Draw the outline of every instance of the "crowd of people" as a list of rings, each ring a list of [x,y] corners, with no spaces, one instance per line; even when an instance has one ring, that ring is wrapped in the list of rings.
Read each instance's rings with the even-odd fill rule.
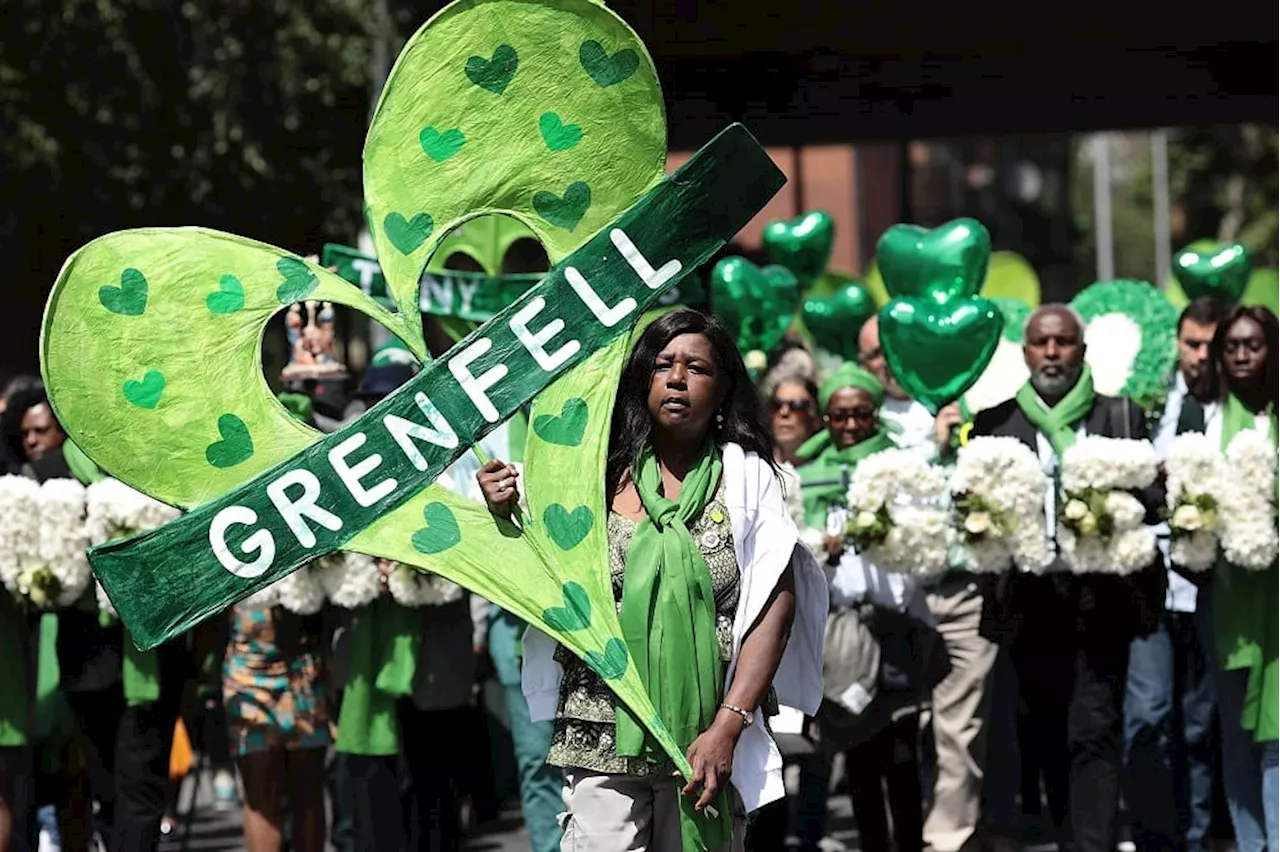
[[[519,770],[519,793],[532,849],[675,852],[695,836],[709,849],[829,849],[828,795],[847,791],[863,850],[1018,850],[1035,823],[1062,849],[1108,852],[1126,833],[1138,851],[1207,850],[1232,837],[1239,852],[1278,851],[1276,568],[1247,575],[1226,561],[1207,572],[1189,572],[1170,560],[1160,483],[1136,494],[1164,545],[1155,564],[1134,574],[1067,572],[1058,558],[1044,573],[977,574],[961,564],[930,576],[885,570],[860,554],[849,537],[849,481],[860,463],[882,451],[908,448],[942,469],[976,436],[1015,437],[1040,459],[1050,502],[1064,451],[1086,434],[1151,441],[1163,458],[1177,434],[1200,431],[1221,447],[1239,430],[1258,429],[1276,443],[1277,319],[1269,310],[1196,299],[1177,320],[1178,363],[1161,410],[1094,393],[1081,318],[1065,305],[1042,305],[1026,320],[1024,352],[1031,379],[1015,398],[973,415],[954,403],[935,415],[905,393],[887,366],[874,317],[858,331],[858,358],[824,371],[801,342],[785,341],[754,379],[724,325],[696,310],[669,311],[639,334],[617,391],[607,465],[609,575],[626,636],[663,637],[637,660],[660,715],[686,750],[694,775],[685,779],[614,699],[598,671],[497,608],[444,580],[429,605],[408,609],[385,592],[366,608],[300,615],[250,599],[157,650],[148,689],[137,688],[139,662],[122,627],[86,605],[33,615],[0,598],[0,852],[105,848],[111,852],[154,849],[174,818],[169,767],[175,722],[182,717],[215,768],[219,801],[242,799],[249,852],[460,850],[465,830],[464,800],[490,768],[491,748],[473,710],[479,676],[500,684]],[[67,441],[36,378],[12,380],[0,416],[9,474],[35,478],[80,477],[88,461]],[[521,499],[521,466],[496,457],[484,465],[466,457],[441,479],[507,519]],[[371,406],[415,375],[416,366],[398,360],[368,368],[356,396]],[[555,685],[551,703],[526,698],[521,677]],[[379,559],[384,588],[395,567]],[[295,414],[316,424],[303,400]],[[1219,797],[1229,818],[1214,821]]]

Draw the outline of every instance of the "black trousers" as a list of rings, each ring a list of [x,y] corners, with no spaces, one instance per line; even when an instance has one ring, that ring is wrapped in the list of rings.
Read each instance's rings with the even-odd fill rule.
[[[472,734],[473,711],[470,707],[423,711],[406,699],[398,704],[401,756],[376,756],[343,755],[342,761],[355,802],[354,815],[357,852],[458,852],[462,841],[459,807],[459,788],[466,768],[473,765],[481,755],[487,754]]]
[[[179,715],[182,694],[189,671],[182,656],[161,653],[159,700],[135,707],[126,706],[121,685],[93,692],[70,692],[66,694],[85,734],[87,767],[93,794],[102,804],[97,824],[110,852],[154,852],[160,840],[160,825],[170,797],[169,761],[175,723]]]
[[[867,850],[887,850],[895,848],[900,852],[918,852],[923,848],[921,786],[917,754],[919,732],[919,715],[914,712],[905,712],[890,725],[846,753],[846,772],[852,806],[860,837],[860,848]],[[892,818],[892,833],[886,814],[885,790]]]
[[[1027,712],[1020,727],[1022,749],[1031,749],[1044,776],[1050,815],[1060,829],[1069,828],[1076,852],[1111,852],[1115,842],[1123,760],[1123,706],[1130,645],[1135,632],[1133,619],[1124,618],[1123,601],[1109,606],[1111,578],[1027,577],[1017,603],[1021,622],[1009,648]]]

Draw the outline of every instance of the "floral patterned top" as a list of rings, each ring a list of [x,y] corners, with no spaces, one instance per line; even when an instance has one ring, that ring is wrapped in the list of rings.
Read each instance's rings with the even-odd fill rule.
[[[555,766],[580,768],[595,772],[644,776],[674,770],[671,764],[655,764],[638,757],[623,757],[616,754],[614,695],[602,679],[583,662],[560,645],[554,656],[564,670],[548,763]],[[741,580],[722,483],[714,497],[690,526],[690,531],[708,565],[717,612],[716,631],[723,659],[727,664],[732,656],[733,624],[739,599]],[[610,513],[607,528],[609,558],[614,596],[620,611],[627,551],[639,523],[616,513]]]

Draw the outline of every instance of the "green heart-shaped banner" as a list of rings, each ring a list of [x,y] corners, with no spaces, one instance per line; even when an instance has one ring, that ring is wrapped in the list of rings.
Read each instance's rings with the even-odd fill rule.
[[[788,268],[774,265],[761,268],[739,255],[720,260],[713,268],[710,277],[710,295],[713,310],[727,325],[736,330],[738,346],[744,353],[754,350],[769,351],[782,340],[791,324],[796,308],[799,287],[796,277]]]
[[[980,298],[959,299],[942,304],[923,299],[895,298],[879,312],[879,329],[883,352],[893,376],[907,393],[935,414],[946,405],[959,399],[980,377],[990,361],[1001,338],[1004,320],[997,306],[988,300]]]
[[[818,346],[847,360],[856,359],[858,352],[858,333],[862,326],[877,310],[871,298],[859,283],[853,280],[849,280],[831,295],[823,296],[811,296],[803,301],[802,312],[804,324]]]
[[[408,42],[385,86],[364,149],[365,199],[382,273],[398,311],[391,312],[325,269],[272,246],[201,229],[152,229],[114,233],[90,242],[68,259],[51,294],[42,332],[42,366],[52,405],[69,434],[107,472],[150,495],[190,511],[168,526],[92,549],[90,563],[136,642],[152,648],[327,553],[345,549],[414,566],[459,583],[546,633],[600,671],[682,771],[691,774],[684,748],[657,718],[639,672],[630,664],[608,578],[604,467],[611,412],[632,326],[687,272],[706,262],[764,206],[785,180],[745,129],[731,126],[668,178],[662,98],[652,62],[632,30],[595,0],[465,0],[448,5]],[[296,297],[347,305],[386,326],[424,366],[407,384],[335,433],[321,434],[294,420],[273,396],[261,372],[262,335],[274,316]],[[425,348],[417,310],[422,269],[448,233],[471,218],[497,212],[519,218],[542,242],[554,266],[541,281],[434,362]],[[443,471],[505,419],[532,403],[531,422],[547,414],[564,421],[545,439],[529,430],[525,455],[526,524],[517,527],[435,481]],[[589,129],[574,148],[552,152],[539,132],[538,117],[554,107]],[[208,304],[210,284],[226,274],[240,281],[244,306],[221,315]],[[591,622],[580,630],[547,610],[566,610],[568,582],[585,589]],[[423,128],[440,130],[425,141],[439,155],[448,129],[457,128],[466,141],[442,163],[423,150]],[[572,212],[572,226],[540,216],[538,192],[556,194],[555,218]],[[594,42],[609,60],[584,73],[578,45]],[[156,407],[138,405],[149,400],[148,370],[166,378]],[[591,413],[578,437],[574,398]],[[572,187],[593,183],[588,200]]]
[[[977,295],[985,279],[991,248],[990,233],[979,221],[969,218],[961,218],[946,223],[932,230],[909,224],[893,225],[881,236],[876,249],[876,263],[889,294],[895,297],[910,297],[927,299],[940,304],[948,301]]]
[[[1246,247],[1236,242],[1207,249],[1191,245],[1174,256],[1173,271],[1186,296],[1192,300],[1203,297],[1214,297],[1228,304],[1238,303],[1245,292],[1252,270],[1250,255]]]
[[[791,221],[774,220],[766,225],[762,238],[764,249],[770,263],[783,266],[791,270],[803,286],[811,283],[826,269],[831,257],[834,241],[834,223],[830,214],[824,211],[811,211]]]

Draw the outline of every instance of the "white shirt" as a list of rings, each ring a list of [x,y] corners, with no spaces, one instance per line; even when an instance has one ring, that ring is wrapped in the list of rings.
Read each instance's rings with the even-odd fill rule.
[[[825,577],[791,521],[777,477],[765,461],[732,443],[722,447],[724,489],[741,577],[741,590],[733,627],[732,657],[726,676],[726,693],[735,673],[745,633],[756,623],[788,565],[794,568],[796,595],[795,616],[788,642],[773,682],[780,703],[814,716],[822,699],[822,660],[825,625],[828,612],[828,592]],[[781,754],[765,726],[763,714],[756,714],[754,724],[740,735],[735,751],[732,780],[748,813],[785,796]],[[555,641],[532,628],[525,633],[522,684],[533,722],[554,719],[563,669],[554,661]]]
[[[880,418],[900,428],[889,432],[889,436],[899,448],[918,450],[931,462],[936,456],[936,447],[933,437],[935,418],[924,405],[913,399],[900,400],[886,395],[879,409]]]

